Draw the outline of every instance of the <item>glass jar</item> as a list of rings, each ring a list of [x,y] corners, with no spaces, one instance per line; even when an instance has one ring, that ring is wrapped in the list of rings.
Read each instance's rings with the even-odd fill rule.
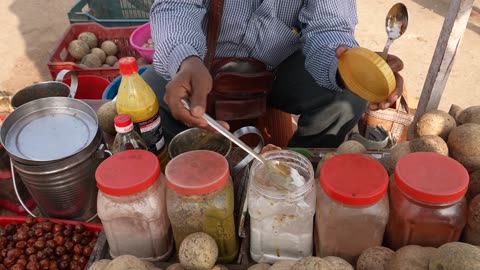
[[[281,190],[274,186],[265,175],[265,168],[260,162],[256,161],[251,165],[248,195],[248,210],[250,217],[250,254],[253,260],[260,263],[268,263],[272,264],[280,260],[297,259],[312,255],[313,249],[313,225],[315,210],[314,172],[311,162],[302,155],[292,151],[284,150],[273,150],[262,155],[265,159],[285,162],[289,167],[295,169],[300,175],[302,184],[292,191]]]
[[[405,155],[397,163],[390,185],[390,217],[386,232],[386,244],[395,250],[406,245],[415,245],[437,247],[449,242],[458,241],[467,219],[467,203],[464,195],[468,186],[469,176],[465,168],[459,163],[453,159],[436,153],[420,153]]]
[[[102,222],[103,226],[110,249],[110,256],[115,257],[126,254],[133,255],[144,260],[155,261],[167,259],[173,248],[173,244],[170,229],[170,224],[166,209],[166,185],[156,156],[147,150],[127,150],[116,154],[103,161],[96,170],[96,179],[99,190],[97,200],[97,207],[98,215]]]
[[[316,255],[320,257],[331,256],[339,256],[355,266],[356,261],[363,251],[370,247],[382,245],[383,238],[389,214],[388,197],[387,193],[388,185],[388,173],[378,161],[368,156],[356,154],[342,154],[331,158],[325,162],[321,169],[316,208],[316,235],[315,239],[316,249]]]
[[[167,208],[169,217],[171,221],[177,252],[182,241],[189,235],[196,232],[205,232],[215,240],[219,248],[218,263],[228,263],[233,261],[238,253],[238,248],[234,218],[234,193],[232,180],[229,174],[229,166],[226,158],[216,152],[205,150],[195,150],[180,154],[171,160],[166,167],[167,191]]]

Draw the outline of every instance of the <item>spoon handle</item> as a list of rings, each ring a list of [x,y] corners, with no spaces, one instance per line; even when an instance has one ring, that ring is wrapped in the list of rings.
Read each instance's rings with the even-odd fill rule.
[[[382,54],[381,52],[381,56],[386,62],[388,55],[388,53],[390,46],[393,42],[393,40],[391,39],[387,39],[387,41],[385,45]]]
[[[263,164],[265,164],[265,160],[252,149],[217,122],[216,120],[211,117],[206,113],[204,113],[202,117],[206,120],[209,125],[221,134],[237,145],[245,151]],[[184,106],[187,110],[190,110],[190,107],[189,102],[185,99],[181,100]]]

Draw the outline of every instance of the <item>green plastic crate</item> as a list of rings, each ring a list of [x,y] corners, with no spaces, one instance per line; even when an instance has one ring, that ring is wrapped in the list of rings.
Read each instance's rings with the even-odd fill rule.
[[[140,25],[148,22],[150,9],[154,0],[78,0],[71,9],[68,14],[69,20],[71,24],[76,23],[96,22],[104,26],[110,27],[119,26],[127,26]]]

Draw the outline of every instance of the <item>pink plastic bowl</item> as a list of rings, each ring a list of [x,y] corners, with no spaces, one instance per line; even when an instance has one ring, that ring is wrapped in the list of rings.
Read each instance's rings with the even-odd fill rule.
[[[140,26],[135,30],[134,30],[130,36],[129,41],[132,47],[143,57],[148,61],[146,62],[152,63],[153,60],[154,50],[153,48],[144,48],[142,47],[148,40],[151,36],[150,26],[150,22]]]

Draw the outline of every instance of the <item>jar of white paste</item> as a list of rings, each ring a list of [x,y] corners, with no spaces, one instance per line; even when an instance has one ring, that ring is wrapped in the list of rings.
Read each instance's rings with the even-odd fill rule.
[[[295,189],[285,190],[277,188],[265,174],[265,167],[258,161],[254,162],[250,171],[250,178],[248,196],[248,210],[250,217],[250,254],[253,260],[260,263],[274,263],[280,260],[293,260],[312,255],[313,245],[313,231],[316,195],[314,185],[314,172],[311,162],[304,156],[295,152],[286,150],[275,150],[263,154],[264,159],[284,162],[295,173],[291,174],[297,184]]]

